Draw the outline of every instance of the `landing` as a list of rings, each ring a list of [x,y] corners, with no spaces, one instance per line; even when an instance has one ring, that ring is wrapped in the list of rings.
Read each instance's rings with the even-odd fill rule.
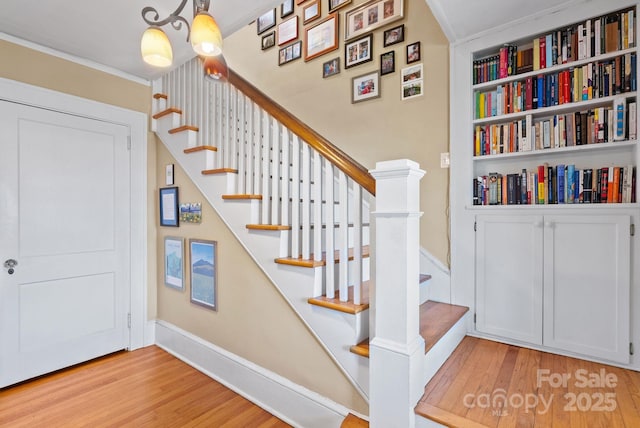
[[[614,427],[640,427],[640,373],[615,367],[470,337],[466,337],[425,388],[425,393],[416,408],[416,413],[445,425],[457,427],[584,427],[591,426]]]

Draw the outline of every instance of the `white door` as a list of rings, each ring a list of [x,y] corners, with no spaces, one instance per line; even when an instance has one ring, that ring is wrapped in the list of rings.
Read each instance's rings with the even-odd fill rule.
[[[127,146],[128,127],[4,101],[0,101],[0,387],[8,385],[127,347],[128,341],[127,318],[130,286],[129,153]],[[18,263],[12,271],[3,265],[10,259]]]

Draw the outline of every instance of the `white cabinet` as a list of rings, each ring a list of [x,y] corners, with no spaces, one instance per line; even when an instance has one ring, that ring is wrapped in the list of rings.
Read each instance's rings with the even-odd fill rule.
[[[476,245],[475,258],[476,280],[476,328],[479,332],[550,348],[623,363],[629,363],[630,235],[630,215],[495,215],[476,215]]]

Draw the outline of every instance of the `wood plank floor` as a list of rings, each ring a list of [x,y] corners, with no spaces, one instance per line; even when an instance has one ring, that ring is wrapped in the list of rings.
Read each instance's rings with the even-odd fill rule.
[[[580,428],[584,427],[631,428],[640,427],[640,373],[615,367],[470,337],[466,337],[425,388],[425,392],[416,409],[416,413],[450,427],[493,427]]]
[[[11,387],[0,389],[0,426],[13,428],[22,427],[179,427],[289,427],[285,423],[212,379],[157,347],[151,346],[131,352],[120,352]]]

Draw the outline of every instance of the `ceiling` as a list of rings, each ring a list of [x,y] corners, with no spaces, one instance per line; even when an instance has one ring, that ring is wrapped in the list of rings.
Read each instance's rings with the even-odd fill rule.
[[[32,3],[21,0],[2,0],[2,12],[0,16],[0,33],[42,46],[78,58],[100,64],[108,69],[144,80],[152,80],[165,73],[166,69],[153,68],[142,61],[139,50],[140,38],[147,26],[141,16],[141,9],[147,5],[157,8],[161,20],[177,8],[180,0],[108,0],[100,3],[83,0],[49,0]],[[526,0],[426,0],[449,40],[454,42],[466,39],[473,35],[508,22],[567,2],[567,0],[538,0],[534,2]],[[220,26],[223,36],[228,36],[250,22],[265,11],[279,4],[283,0],[211,0],[210,11]],[[186,39],[187,33],[185,29],[177,31],[165,26],[174,50],[174,65],[182,64],[194,55]],[[189,22],[192,18],[192,6],[189,2],[182,14]]]

